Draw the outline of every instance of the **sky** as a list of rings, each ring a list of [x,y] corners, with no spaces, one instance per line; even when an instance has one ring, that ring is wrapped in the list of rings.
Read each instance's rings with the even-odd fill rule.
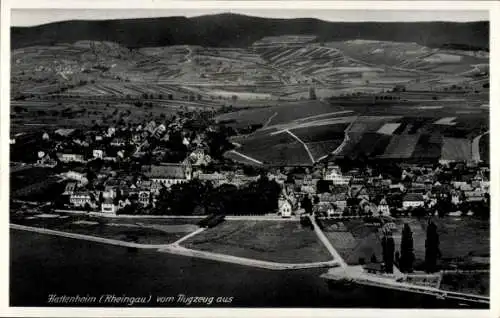
[[[409,10],[405,11],[395,10],[313,10],[284,9],[282,10],[270,9],[214,9],[210,8],[204,9],[45,9],[11,9],[11,26],[31,26],[66,20],[96,20],[153,17],[184,16],[188,17],[229,12],[261,17],[284,18],[316,18],[328,21],[348,22],[369,21],[407,22],[418,21],[450,21],[463,22],[485,20],[489,20],[489,12],[484,10],[469,10],[465,11],[447,10],[432,10],[427,11],[419,10]]]

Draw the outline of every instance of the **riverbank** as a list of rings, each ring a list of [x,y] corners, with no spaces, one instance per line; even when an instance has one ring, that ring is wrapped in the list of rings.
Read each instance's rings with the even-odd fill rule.
[[[13,229],[33,232],[43,234],[59,236],[68,238],[77,239],[130,248],[145,249],[151,249],[167,253],[191,257],[200,258],[241,265],[265,269],[280,270],[333,267],[337,266],[337,262],[333,260],[322,262],[300,263],[282,263],[259,260],[250,258],[246,258],[223,254],[197,250],[181,247],[178,243],[168,244],[142,244],[86,235],[59,231],[42,228],[33,227],[15,224],[10,224],[10,228]],[[202,232],[201,228],[196,234],[191,233],[176,242],[181,242],[185,239]]]
[[[132,254],[128,248],[118,246],[12,229],[10,235],[9,305],[13,307],[50,307],[102,307],[102,304],[64,304],[48,303],[48,295],[83,295],[98,296],[104,294],[125,295],[139,297],[152,295],[152,302],[145,305],[135,303],[132,307],[189,307],[185,303],[157,301],[157,296],[210,296],[233,297],[229,303],[214,302],[209,307],[254,308],[456,308],[462,308],[456,303],[425,296],[359,286],[352,288],[337,287],[329,288],[325,280],[319,277],[326,269],[318,268],[276,271],[166,253],[159,253],[153,249],[138,249]],[[208,308],[203,304],[191,304],[191,308]],[[114,307],[126,307],[118,304]]]

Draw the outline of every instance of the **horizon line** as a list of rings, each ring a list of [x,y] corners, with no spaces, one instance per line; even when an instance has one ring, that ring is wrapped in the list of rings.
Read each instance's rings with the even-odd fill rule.
[[[408,21],[408,18],[398,18],[393,15],[394,11],[388,10],[332,10],[332,13],[341,13],[344,15],[336,19],[327,19],[323,11],[318,15],[299,16],[295,15],[283,16],[273,16],[230,10],[215,12],[198,12],[192,15],[184,14],[158,15],[158,11],[164,10],[155,10],[149,15],[132,16],[143,11],[151,11],[148,9],[129,10],[117,9],[108,10],[104,9],[55,9],[50,10],[46,9],[13,9],[11,13],[11,23],[10,27],[37,27],[50,24],[77,21],[83,22],[104,21],[130,20],[172,18],[174,17],[190,19],[207,16],[228,15],[237,15],[255,18],[284,20],[305,19],[312,19],[325,22],[342,23],[468,23],[489,22],[489,18],[484,18],[464,19],[463,15],[456,19],[443,19],[440,13],[441,18],[431,19],[420,18],[419,20],[412,20]],[[378,13],[374,16],[380,15],[380,13],[388,13],[388,17],[384,18],[381,17],[353,19],[352,15],[354,11],[362,16],[367,14]],[[72,17],[64,18],[64,15],[49,17],[58,11],[66,11]],[[131,11],[129,16],[113,16],[110,12],[119,13],[124,11]],[[96,11],[107,13],[105,16],[95,16]],[[411,12],[414,14],[416,10],[409,10],[397,12],[407,14]],[[432,15],[435,13],[427,10],[417,10],[422,12],[426,12]],[[345,17],[346,12],[351,13],[351,17]],[[477,13],[484,13],[484,11],[474,12]],[[44,17],[43,13],[49,13]],[[37,15],[37,13],[42,13],[42,15]],[[89,14],[94,12],[94,16]],[[475,11],[466,11],[470,13]],[[77,11],[80,15],[75,14]]]

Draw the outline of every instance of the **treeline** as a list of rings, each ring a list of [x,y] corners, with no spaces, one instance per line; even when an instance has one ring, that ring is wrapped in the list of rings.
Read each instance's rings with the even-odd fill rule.
[[[240,188],[230,184],[225,184],[214,188],[210,182],[203,182],[199,180],[195,180],[182,184],[173,185],[170,190],[162,189],[155,208],[152,212],[157,215],[202,215],[206,214],[223,215],[260,215],[275,212],[278,207],[277,202],[281,190],[279,185],[274,181],[269,181],[266,177],[261,177],[260,179]]]

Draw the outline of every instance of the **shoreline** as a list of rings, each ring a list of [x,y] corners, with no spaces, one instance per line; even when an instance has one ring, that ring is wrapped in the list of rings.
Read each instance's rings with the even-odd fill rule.
[[[333,259],[328,261],[305,263],[282,263],[255,259],[235,256],[185,248],[177,244],[176,242],[168,244],[143,244],[99,237],[47,229],[10,223],[9,225],[10,229],[26,231],[49,235],[95,242],[111,245],[132,248],[155,249],[159,252],[167,253],[171,254],[204,259],[253,267],[274,270],[306,269],[309,268],[331,268],[339,265],[338,261]],[[200,233],[196,231],[185,236],[191,236]],[[177,241],[182,241],[184,237]]]

